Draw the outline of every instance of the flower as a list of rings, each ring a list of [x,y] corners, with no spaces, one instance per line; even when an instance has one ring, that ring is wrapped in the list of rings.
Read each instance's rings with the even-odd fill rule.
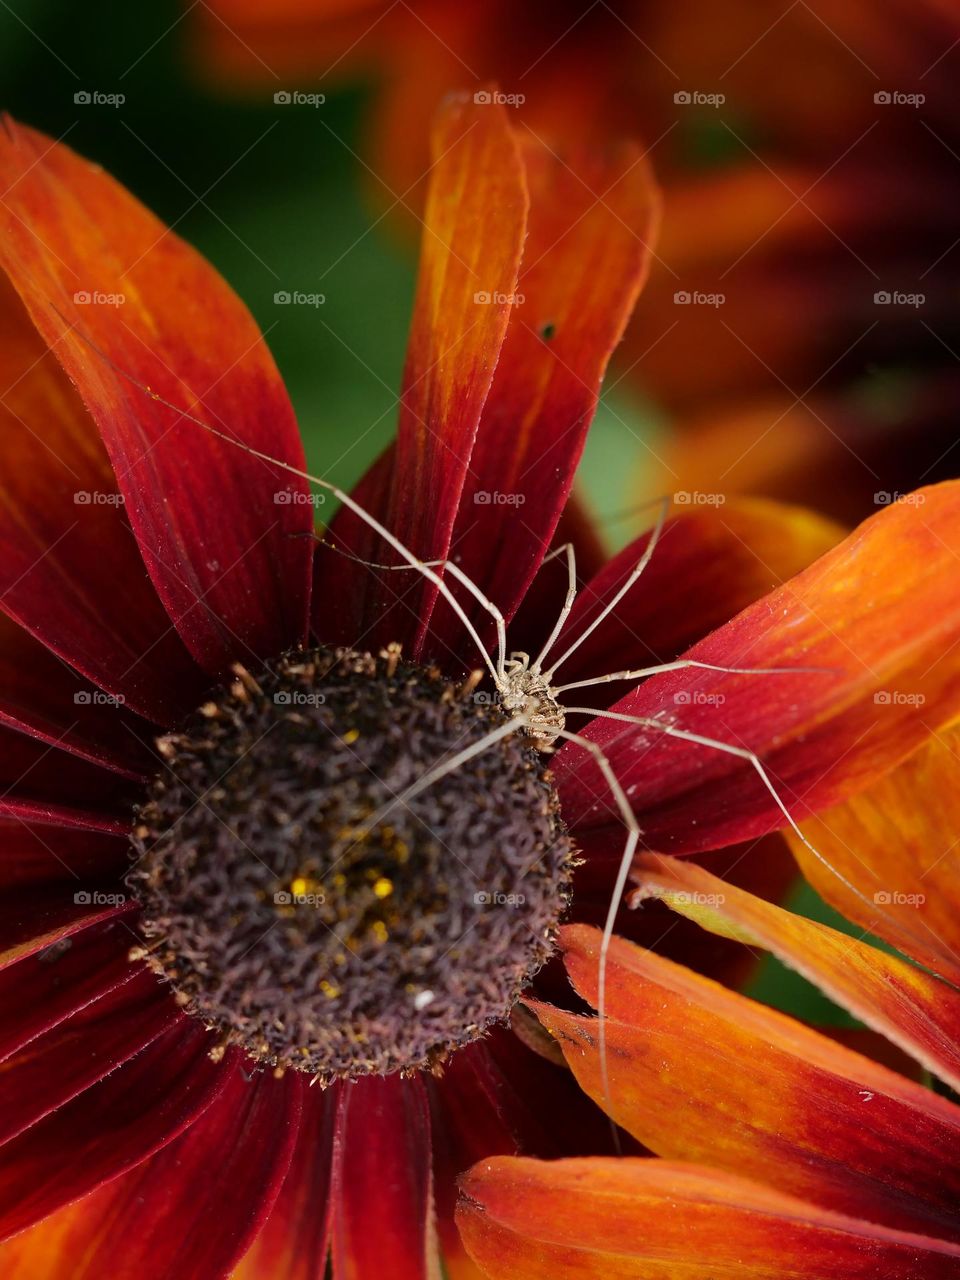
[[[657,198],[633,148],[558,159],[512,128],[502,105],[456,98],[440,114],[397,441],[345,502],[318,551],[295,416],[255,323],[218,274],[100,170],[49,139],[8,121],[0,143],[0,264],[5,274],[0,588],[5,646],[0,667],[6,849],[0,1269],[13,1280],[317,1276],[329,1251],[337,1278],[429,1275],[437,1239],[451,1275],[471,1274],[453,1222],[455,1173],[494,1153],[589,1154],[607,1149],[603,1119],[513,1003],[542,958],[568,896],[570,833],[587,857],[573,884],[579,921],[608,903],[625,836],[593,743],[602,743],[647,832],[665,849],[710,850],[785,826],[780,791],[802,817],[839,802],[888,774],[957,714],[960,691],[947,655],[960,632],[955,585],[960,492],[949,484],[894,503],[806,569],[837,533],[818,518],[761,504],[698,505],[667,522],[643,579],[590,634],[653,535],[604,564],[585,512],[567,499],[604,370],[645,274]],[[506,721],[471,672],[485,661],[470,632],[497,640],[488,607],[462,588],[464,572],[509,620],[511,641],[537,653],[559,613],[568,583],[549,547],[571,541],[585,582],[557,644],[578,643],[562,674],[572,684],[643,660],[791,668],[758,677],[687,664],[642,683],[612,708],[643,725],[602,718],[617,686],[599,685],[598,716],[552,758],[540,753]],[[488,903],[500,884],[463,896],[474,857],[533,892],[529,902]],[[686,731],[759,751],[777,785],[771,793],[747,758],[707,750]],[[422,561],[457,556],[445,578],[403,569],[397,537]],[[435,761],[483,738],[489,748],[436,775]],[[538,852],[519,881],[511,857]],[[535,990],[551,991],[550,965]]]
[[[701,487],[719,468],[729,492],[754,493],[807,504],[853,523],[870,511],[876,491],[904,491],[955,474],[956,369],[951,300],[956,288],[953,213],[957,197],[958,124],[951,65],[960,31],[955,8],[932,1],[876,7],[842,0],[820,0],[774,13],[746,0],[711,7],[698,0],[631,0],[588,5],[433,0],[412,5],[294,0],[268,9],[239,0],[218,0],[191,12],[198,62],[225,84],[261,92],[280,83],[329,86],[377,75],[368,160],[380,192],[395,206],[409,205],[426,164],[423,124],[439,95],[470,80],[497,79],[511,111],[544,138],[640,136],[647,145],[665,196],[664,228],[644,306],[627,332],[619,373],[678,431],[658,449],[664,467],[644,466],[637,479],[647,493]]]
[[[596,1021],[540,1003],[535,1006],[582,1086],[656,1158],[534,1161],[502,1159],[479,1164],[464,1180],[461,1225],[469,1251],[489,1276],[557,1275],[642,1277],[670,1273],[708,1277],[733,1267],[738,1275],[933,1278],[960,1275],[960,1217],[958,1213],[960,1106],[916,1079],[921,1068],[953,1091],[960,1087],[960,941],[956,903],[958,733],[955,727],[917,752],[908,762],[853,799],[805,823],[806,833],[831,863],[829,872],[796,837],[791,840],[809,879],[863,931],[855,937],[785,910],[682,860],[649,854],[635,868],[637,905],[653,898],[714,933],[771,953],[868,1026],[857,1042],[869,1056],[648,950],[617,940],[611,950],[608,1009],[609,1093],[605,1095],[598,1059]],[[562,937],[569,975],[579,995],[596,1006],[597,931],[573,925]],[[881,950],[864,936],[869,931],[898,951]]]

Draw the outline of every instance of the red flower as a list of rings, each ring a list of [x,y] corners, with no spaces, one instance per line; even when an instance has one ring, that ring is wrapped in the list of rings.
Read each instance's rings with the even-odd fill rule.
[[[382,777],[349,764],[373,743],[409,795],[431,772],[421,749],[428,719],[456,715],[473,738],[504,713],[462,695],[482,657],[450,598],[473,627],[496,633],[489,612],[452,572],[394,572],[356,562],[399,563],[353,508],[315,558],[309,489],[291,407],[259,333],[243,306],[207,264],[99,170],[46,138],[9,124],[0,144],[0,262],[13,288],[4,297],[0,665],[5,833],[3,1083],[0,1087],[2,1273],[14,1280],[321,1275],[329,1247],[337,1277],[425,1276],[433,1264],[434,1217],[448,1267],[469,1275],[453,1224],[454,1175],[476,1159],[519,1148],[546,1156],[603,1150],[599,1116],[524,1021],[484,1037],[478,1002],[511,991],[519,937],[532,968],[554,919],[442,967],[426,924],[449,927],[460,907],[487,938],[495,919],[448,888],[471,870],[459,853],[506,860],[531,840],[539,852],[565,848],[556,828],[556,795],[526,727],[424,794],[458,835],[449,852],[441,841],[387,823],[375,805]],[[960,635],[956,589],[960,491],[936,488],[896,505],[804,570],[834,536],[820,521],[758,504],[685,514],[667,524],[644,577],[575,651],[564,684],[672,659],[715,667],[816,667],[768,677],[685,666],[640,684],[555,756],[555,791],[586,856],[574,915],[589,920],[609,899],[625,833],[594,747],[601,743],[649,839],[676,851],[724,846],[786,825],[780,796],[799,817],[844,800],[904,760],[960,708],[960,680],[945,657]],[[452,102],[436,132],[422,259],[396,446],[377,464],[353,497],[423,561],[454,556],[510,623],[510,640],[538,653],[567,589],[556,562],[537,575],[553,541],[572,541],[586,582],[557,644],[561,654],[616,595],[648,538],[601,568],[588,522],[565,502],[610,351],[619,339],[646,267],[655,203],[645,167],[629,149],[600,158],[550,156],[509,126],[499,106]],[[386,874],[349,885],[352,934],[317,929],[312,908],[292,905],[344,841],[399,869],[407,914],[389,913],[396,886]],[[372,1074],[438,994],[418,986],[417,948],[432,947],[447,1016],[459,983],[461,1022],[406,1073]],[[383,1006],[382,1024],[337,1022],[335,1013],[409,960],[411,1000]],[[348,728],[321,750],[312,734],[356,694]],[[143,914],[126,881],[132,808]],[[436,661],[331,657],[331,645]],[[567,865],[537,884],[562,907]],[[384,943],[379,962],[361,971],[345,953]],[[707,750],[696,735],[743,748],[742,755]],[[298,1052],[329,1089],[308,1088]],[[238,948],[252,922],[268,921],[251,946]]]

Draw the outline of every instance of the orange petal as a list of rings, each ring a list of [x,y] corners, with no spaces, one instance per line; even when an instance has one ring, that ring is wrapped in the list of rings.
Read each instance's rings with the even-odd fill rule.
[[[446,557],[480,419],[513,308],[529,203],[523,161],[504,106],[459,95],[450,99],[438,115],[433,137],[433,165],[424,224],[418,284],[404,375],[389,499],[383,524],[422,560]],[[313,627],[326,637],[325,600],[352,602],[338,605],[338,627],[351,643],[364,634],[364,646],[374,651],[382,644],[413,636],[409,647],[415,652],[435,600],[436,588],[422,580],[403,582],[409,574],[366,574],[358,580],[356,565],[335,554],[319,586]],[[394,551],[351,515],[334,524],[338,544],[375,563],[403,563]],[[405,591],[404,608],[394,604],[399,590]]]
[[[712,932],[766,950],[822,989],[832,1000],[887,1037],[954,1088],[960,1090],[960,992],[931,975],[864,942],[794,914],[735,887],[689,861],[652,856],[641,859],[634,876],[640,885],[635,902],[652,896]]]
[[[960,1109],[937,1095],[780,1014],[673,963],[615,938],[607,966],[606,1031],[609,1098],[603,1089],[596,1020],[544,1006],[535,1007],[543,1023],[557,1036],[580,1085],[619,1123],[655,1154],[733,1170],[820,1204],[895,1227],[960,1240]],[[597,1003],[600,931],[572,925],[561,932],[569,975],[579,993],[591,1004]]]
[[[146,568],[183,641],[206,671],[219,673],[232,661],[271,657],[306,638],[312,552],[309,536],[312,521],[306,483],[204,429],[155,399],[142,386],[232,438],[298,469],[305,465],[297,425],[280,376],[251,314],[215,270],[98,167],[40,134],[7,120],[0,134],[0,183],[6,190],[0,209],[0,262],[46,342],[76,386],[104,441]]]
[[[510,323],[480,425],[453,537],[459,564],[510,621],[554,536],[595,411],[608,360],[620,339],[646,277],[659,222],[659,195],[645,154],[633,144],[604,149],[552,144],[532,135],[523,139],[522,151],[530,194],[529,228]],[[449,607],[444,607],[432,625],[431,640],[462,647],[463,628]],[[473,603],[470,612],[489,634],[490,619]]]
[[[659,724],[759,755],[779,798],[795,817],[806,817],[856,794],[903,760],[960,714],[960,670],[950,651],[960,642],[960,481],[925,488],[871,517],[837,547],[690,649],[684,657],[725,667],[800,668],[769,675],[684,669],[649,679],[615,705],[613,711],[655,720],[647,729],[609,719],[593,721],[583,732],[605,751],[637,814],[648,847],[669,854],[715,848],[787,826],[786,817],[750,760],[657,730]],[[569,743],[557,754],[555,771],[569,823],[611,829],[611,840],[623,840],[605,782],[583,748]]]
[[[960,982],[960,728],[942,734],[859,795],[803,824],[805,834],[838,874],[832,874],[794,837],[787,837],[803,871],[820,894],[852,920],[959,986]],[[868,902],[843,885],[839,875],[855,886]]]
[[[946,1280],[960,1275],[960,1247],[934,1239],[909,1235],[823,1209],[728,1174],[663,1160],[594,1158],[545,1162],[500,1156],[475,1166],[463,1177],[458,1221],[467,1249],[493,1280],[717,1280],[721,1276],[751,1277],[755,1280],[822,1280],[827,1276],[842,1280]]]

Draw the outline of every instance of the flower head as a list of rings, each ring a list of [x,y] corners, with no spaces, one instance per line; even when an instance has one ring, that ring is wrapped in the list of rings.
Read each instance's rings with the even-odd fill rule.
[[[663,849],[704,850],[779,829],[876,782],[957,714],[960,689],[942,656],[958,638],[955,575],[959,496],[950,485],[884,512],[808,569],[837,533],[812,517],[759,504],[678,515],[601,568],[596,537],[569,490],[607,362],[646,273],[657,198],[636,150],[554,155],[511,127],[502,105],[455,99],[439,114],[419,282],[395,443],[350,495],[317,544],[308,477],[290,403],[254,321],[218,274],[99,169],[46,138],[9,122],[0,141],[0,265],[6,275],[0,581],[6,661],[0,666],[6,859],[4,1083],[0,1093],[2,1271],[18,1279],[319,1275],[329,1252],[337,1277],[430,1274],[436,1230],[448,1266],[465,1266],[453,1221],[454,1175],[491,1153],[582,1154],[609,1149],[604,1120],[516,1002],[532,979],[541,998],[557,973],[537,975],[573,885],[572,919],[609,909],[641,828]],[[896,567],[906,556],[919,566],[908,595]],[[875,701],[893,687],[914,697]]]

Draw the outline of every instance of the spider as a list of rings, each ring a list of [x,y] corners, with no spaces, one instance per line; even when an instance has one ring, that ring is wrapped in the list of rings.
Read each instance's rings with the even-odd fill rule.
[[[759,755],[749,749],[693,732],[661,719],[588,706],[567,704],[562,695],[606,683],[636,681],[678,669],[697,668],[734,674],[773,675],[823,669],[727,667],[685,658],[649,666],[607,673],[565,684],[556,682],[559,669],[616,608],[641,577],[660,541],[671,499],[664,499],[647,542],[630,573],[597,615],[558,656],[552,656],[577,597],[576,557],[572,542],[554,548],[543,560],[566,557],[567,588],[563,606],[540,652],[534,656],[507,648],[507,623],[502,612],[452,559],[423,561],[348,493],[335,485],[253,447],[159,395],[119,366],[86,336],[83,340],[119,375],[151,399],[233,447],[328,492],[384,540],[400,558],[401,564],[376,564],[335,547],[342,554],[380,571],[417,571],[443,596],[469,634],[493,683],[505,717],[498,726],[466,748],[442,760],[353,829],[353,842],[370,832],[392,812],[507,735],[521,733],[539,753],[552,753],[560,742],[574,743],[591,755],[608,788],[625,830],[624,845],[604,922],[598,958],[598,1050],[601,1084],[609,1112],[611,1103],[606,1040],[606,976],[609,948],[642,832],[627,795],[607,755],[597,743],[566,726],[569,715],[606,719],[679,739],[746,761],[754,770],[796,837],[855,896],[870,903],[808,840],[784,803]],[[476,626],[451,588],[450,581],[460,584],[491,618],[496,630],[496,658],[492,658]],[[465,688],[474,689],[484,677],[483,667],[471,673]]]

